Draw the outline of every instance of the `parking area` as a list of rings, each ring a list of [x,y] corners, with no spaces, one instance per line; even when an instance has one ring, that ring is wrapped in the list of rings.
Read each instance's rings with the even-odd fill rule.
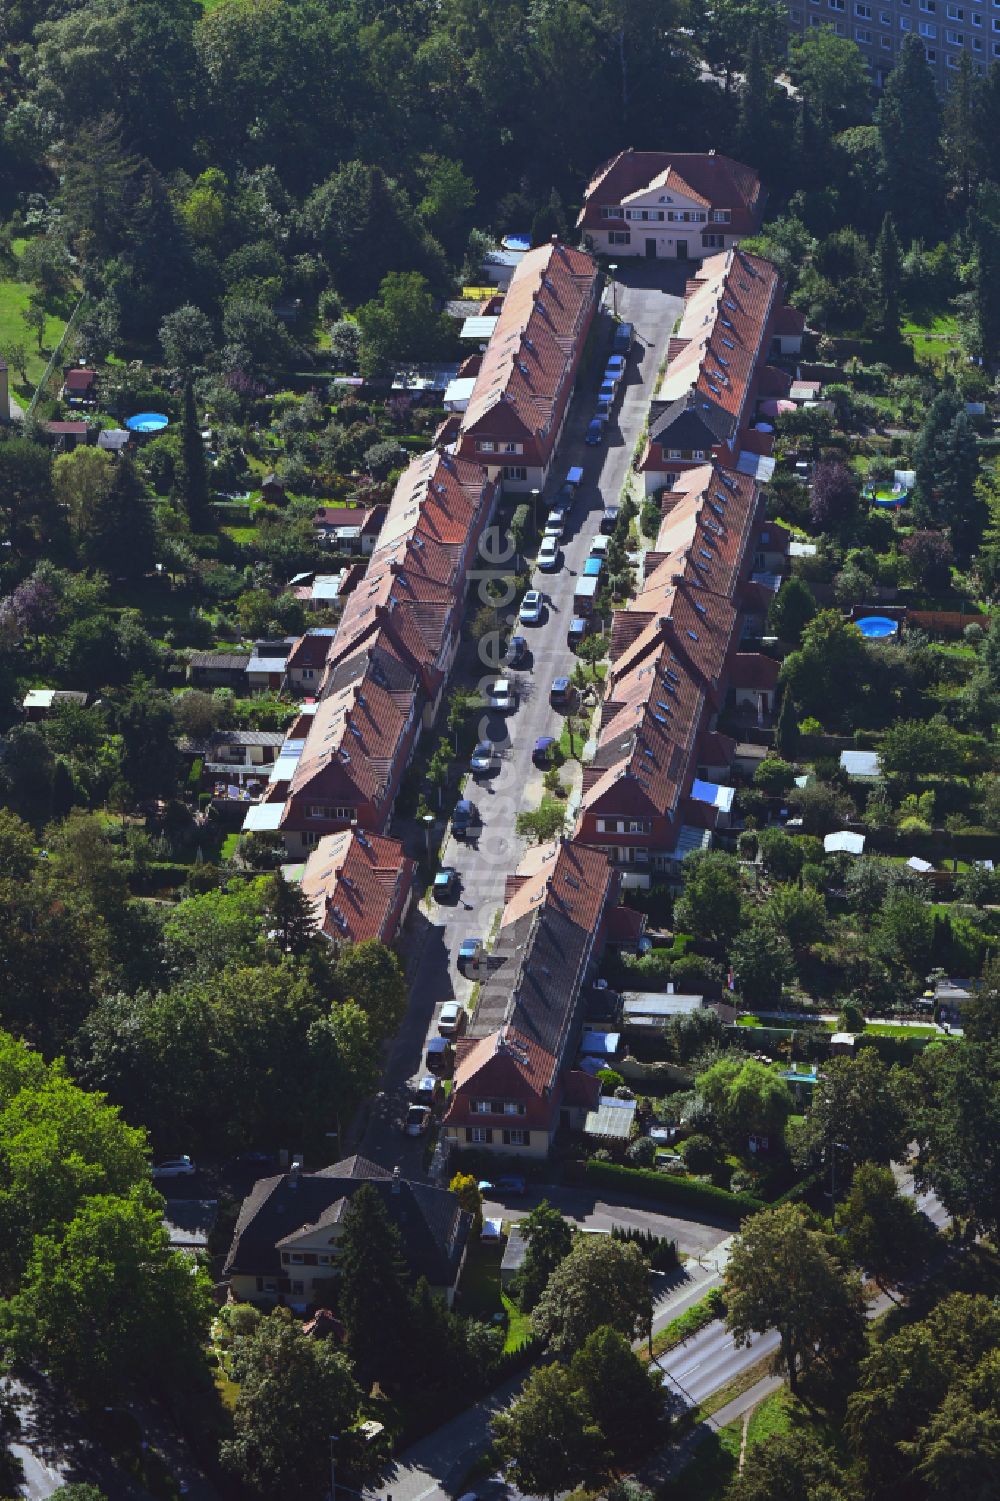
[[[476,975],[460,973],[456,963],[463,940],[488,938],[503,904],[505,881],[520,859],[524,846],[514,831],[517,812],[538,807],[544,773],[531,762],[536,739],[560,733],[563,713],[549,703],[553,679],[571,674],[577,659],[567,640],[575,589],[606,504],[618,503],[648,411],[649,402],[682,301],[685,269],[676,263],[641,264],[623,268],[617,290],[618,315],[635,326],[635,339],[604,443],[592,448],[583,439],[596,403],[598,378],[612,337],[612,318],[603,316],[597,360],[575,395],[546,495],[558,488],[568,469],[577,465],[584,471],[561,547],[563,565],[555,572],[535,571],[530,584],[545,597],[541,621],[517,627],[528,641],[528,658],[517,671],[501,670],[513,683],[519,700],[514,711],[488,715],[488,734],[502,746],[499,765],[492,775],[468,780],[463,795],[475,801],[481,820],[476,839],[457,840],[449,835],[442,846],[441,863],[455,868],[459,886],[447,902],[428,901],[409,926],[411,997],[409,1013],[393,1044],[380,1095],[371,1112],[361,1151],[389,1168],[398,1163],[409,1174],[423,1171],[425,1141],[403,1138],[400,1128],[412,1082],[422,1070],[425,1040],[436,1033],[437,1007],[452,998],[470,1004]],[[518,600],[500,614],[502,621],[515,615]]]

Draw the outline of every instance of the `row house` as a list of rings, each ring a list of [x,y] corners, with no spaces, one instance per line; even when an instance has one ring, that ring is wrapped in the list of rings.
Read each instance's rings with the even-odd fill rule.
[[[760,539],[767,526],[760,489],[753,477],[711,464],[683,474],[670,497],[655,546],[645,557],[645,579],[635,598],[613,616],[610,668],[594,758],[585,770],[575,839],[603,851],[620,871],[623,886],[642,886],[672,877],[687,853],[709,845],[713,830],[728,823],[733,791],[724,785],[736,744],[716,728],[719,713],[733,702],[734,682],[746,693],[757,683],[755,704],[768,715],[774,710],[776,663],[740,647],[744,636],[753,633],[762,607],[761,590],[751,577]]]
[[[310,700],[286,739],[264,801],[249,810],[243,829],[280,833],[290,859],[304,858],[327,835],[353,826],[377,834],[385,833],[402,778],[423,729],[434,720],[458,645],[468,581],[476,561],[480,540],[494,513],[499,488],[481,466],[434,449],[412,462],[399,481],[363,578],[345,602],[342,618],[334,629],[310,631],[295,644],[286,663],[285,685]]]
[[[592,257],[556,241],[526,253],[516,269],[477,374],[458,434],[457,454],[485,466],[491,478],[500,479],[506,491],[521,493],[544,487],[563,428],[582,356],[598,302],[600,277]]]
[[[375,939],[389,945],[397,938],[411,901],[415,862],[406,856],[399,841],[355,827],[322,837],[306,862],[301,881],[302,891],[312,905],[318,930],[335,946]]]
[[[559,1128],[580,1129],[587,1112],[596,1107],[600,1091],[598,1081],[573,1067],[582,1031],[582,992],[599,959],[619,888],[618,878],[605,854],[561,839],[529,851],[508,881],[500,928],[482,981],[476,1013],[468,1035],[457,1046],[454,1086],[444,1120],[444,1137],[457,1145],[501,1154],[515,1152],[540,1158],[548,1154]]]
[[[728,468],[742,467],[755,474],[773,446],[770,434],[752,427],[758,398],[787,396],[791,377],[766,363],[779,327],[785,327],[781,280],[772,263],[736,248],[706,261],[697,276],[688,283],[686,301],[677,332],[670,341],[664,372],[651,404],[648,442],[639,464],[647,496],[672,488],[681,473],[714,458]]]
[[[713,151],[706,153],[676,153],[626,149],[600,166],[587,186],[577,225],[586,242],[598,253],[615,259],[625,256],[699,261],[733,247],[742,238],[756,233],[762,224],[766,195],[755,170]]]

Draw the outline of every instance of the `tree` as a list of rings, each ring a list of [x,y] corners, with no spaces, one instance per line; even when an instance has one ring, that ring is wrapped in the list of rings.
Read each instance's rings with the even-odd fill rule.
[[[402,1379],[407,1335],[407,1308],[406,1267],[400,1237],[374,1187],[365,1183],[351,1196],[338,1249],[338,1309],[347,1331],[349,1351],[362,1389],[367,1392],[376,1378],[384,1384]]]
[[[715,942],[724,947],[731,944],[739,928],[741,915],[742,885],[738,866],[732,857],[719,853],[712,852],[691,856],[685,865],[685,883],[683,895],[675,905],[675,925],[681,931],[692,933],[695,937]]]
[[[38,352],[42,351],[48,318],[44,305],[35,293],[31,293],[27,306],[22,314],[22,319],[25,325],[35,334]]]
[[[116,714],[116,727],[122,743],[121,766],[122,775],[135,801],[140,802],[153,797],[172,795],[175,790],[179,763],[170,695],[154,688],[147,678],[135,676]]]
[[[418,272],[390,272],[381,283],[377,297],[357,309],[357,320],[361,335],[360,366],[363,374],[370,376],[383,373],[397,362],[431,360],[443,353],[450,336],[450,327],[445,317],[437,312],[428,283]]]
[[[591,1474],[601,1455],[601,1432],[581,1403],[570,1372],[561,1365],[535,1367],[510,1407],[493,1417],[493,1434],[500,1451],[510,1461],[512,1478],[519,1489],[530,1495],[548,1496],[550,1501]]]
[[[335,368],[353,374],[358,370],[361,356],[361,331],[358,324],[354,320],[340,319],[332,325],[330,332],[331,355]]]
[[[558,798],[544,794],[538,809],[528,812],[520,812],[516,815],[515,826],[517,834],[526,837],[533,843],[547,843],[564,833],[566,822],[566,804]]]
[[[772,927],[759,922],[751,922],[737,934],[730,951],[730,960],[734,978],[734,985],[745,1005],[756,1008],[781,1005],[784,986],[794,977],[794,961],[790,946],[786,938]]]
[[[350,160],[309,195],[303,210],[303,223],[331,268],[335,287],[351,305],[372,297],[390,272],[427,278],[436,285],[445,279],[442,250],[413,211],[404,190],[379,167]]]
[[[182,975],[206,979],[240,960],[250,965],[262,954],[266,877],[248,881],[232,881],[226,891],[213,890],[186,898],[171,911],[164,929],[164,941],[174,969]]]
[[[517,1294],[519,1305],[524,1312],[530,1312],[536,1307],[554,1270],[566,1258],[573,1246],[573,1230],[569,1222],[546,1200],[544,1200],[519,1222],[519,1229],[526,1242],[526,1249],[520,1270],[517,1275]]]
[[[761,920],[779,934],[787,939],[794,952],[800,953],[822,939],[827,929],[827,917],[825,901],[821,893],[813,888],[803,888],[793,885],[778,886],[767,900],[761,912]]]
[[[201,309],[190,302],[177,308],[162,320],[159,330],[159,341],[167,364],[188,379],[193,369],[201,365],[214,348],[214,334],[211,321]]]
[[[7,340],[0,347],[0,355],[8,366],[17,372],[23,385],[27,385],[28,377],[29,352],[26,345],[19,341],[13,340]]]
[[[788,763],[777,757],[769,756],[760,762],[755,771],[753,779],[754,785],[772,796],[780,796],[794,785],[795,775],[794,768]]]
[[[131,459],[123,453],[113,465],[104,489],[96,488],[86,519],[80,527],[79,541],[84,560],[91,567],[104,569],[112,578],[140,579],[152,570],[156,545],[153,513],[145,498],[144,488]]]
[[[64,1227],[36,1235],[21,1285],[5,1306],[14,1344],[23,1359],[44,1359],[47,1370],[73,1393],[91,1403],[109,1399],[132,1385],[166,1391],[200,1371],[211,1313],[208,1276],[193,1268],[183,1253],[172,1251],[159,1209],[149,1206],[149,1190],[143,1186],[122,1197],[98,1194],[87,1198]]]
[[[727,1493],[727,1501],[850,1501],[853,1492],[833,1453],[808,1429],[771,1435],[766,1442],[747,1449],[745,1466],[734,1479]]]
[[[818,136],[828,138],[851,126],[861,124],[869,118],[871,85],[863,55],[849,39],[837,36],[830,26],[812,29],[804,36],[790,38],[789,72],[815,124]]]
[[[762,868],[769,877],[777,881],[788,882],[795,880],[801,871],[805,856],[804,842],[779,828],[767,828],[761,830],[758,836],[758,847]]]
[[[860,631],[836,610],[822,610],[805,626],[800,649],[791,653],[782,664],[780,680],[804,714],[818,718],[824,724],[838,724],[854,711],[868,679],[867,653]]]
[[[786,759],[794,758],[799,746],[800,734],[798,724],[799,712],[790,693],[785,691],[781,698],[781,703],[775,729],[775,745],[779,754]]]
[[[584,1411],[590,1413],[601,1431],[606,1449],[617,1464],[630,1464],[654,1446],[658,1430],[664,1416],[667,1395],[661,1371],[655,1364],[643,1365],[622,1333],[603,1326],[589,1336],[570,1362],[569,1375],[582,1400]]]
[[[828,461],[817,464],[813,478],[810,505],[810,520],[819,532],[842,533],[853,524],[857,513],[859,488],[856,475],[846,464],[838,460]]]
[[[943,147],[945,164],[958,207],[963,214],[968,210],[981,167],[981,148],[978,132],[979,97],[982,87],[971,56],[963,51],[959,57],[958,77],[953,80],[944,101],[943,116]]]
[[[857,1275],[842,1268],[835,1239],[810,1228],[802,1206],[789,1204],[766,1209],[751,1219],[733,1245],[725,1274],[726,1322],[737,1343],[747,1345],[753,1334],[776,1328],[780,1338],[780,1357],[793,1395],[798,1393],[800,1375],[809,1372],[817,1362],[832,1368],[844,1357],[856,1358],[863,1347],[864,1331],[863,1297]]]
[[[876,241],[874,258],[875,286],[874,322],[880,336],[889,344],[898,344],[900,335],[901,251],[891,213],[886,213]]]
[[[941,522],[949,527],[952,542],[957,555],[965,562],[973,556],[983,535],[988,518],[988,512],[977,485],[979,474],[978,440],[969,415],[963,409],[957,414],[935,449],[936,474],[935,481],[935,498]]]
[[[950,589],[952,580],[951,575],[954,552],[948,537],[938,531],[918,530],[902,540],[900,547],[910,566],[918,586],[932,593],[943,593]]]
[[[958,1049],[940,1045],[923,1053],[914,1065],[911,1097],[916,1118],[915,1131],[920,1147],[917,1168],[918,1181],[933,1188],[953,1218],[964,1223],[967,1234],[996,1234],[1000,1220],[1000,1051],[994,1043],[966,1042]]]
[[[905,243],[922,237],[934,223],[939,212],[943,193],[943,173],[941,159],[941,113],[933,75],[925,57],[923,41],[913,33],[905,36],[895,64],[884,88],[875,113],[882,154],[882,192]]]
[[[35,555],[43,541],[50,547],[61,531],[62,520],[54,501],[51,479],[51,461],[48,449],[25,438],[9,438],[0,444],[0,543],[7,544],[18,558]]]
[[[457,1173],[449,1182],[449,1191],[455,1195],[461,1208],[472,1217],[471,1235],[478,1238],[482,1230],[483,1222],[482,1204],[483,1196],[475,1177],[470,1174]]]
[[[839,1208],[839,1223],[852,1260],[874,1279],[883,1291],[913,1275],[921,1266],[929,1249],[930,1224],[911,1199],[901,1193],[892,1171],[887,1167],[868,1162],[857,1167],[849,1192]]]
[[[908,891],[897,891],[887,900],[876,920],[874,932],[874,948],[889,964],[905,967],[914,978],[925,975],[930,965],[934,936],[933,914],[924,898]]]
[[[816,613],[816,602],[809,585],[795,574],[783,582],[769,608],[769,625],[772,632],[789,645],[798,646],[801,640],[803,630]]]
[[[971,340],[974,351],[990,364],[995,362],[997,350],[1000,346],[1000,295],[997,284],[1000,273],[1000,194],[994,181],[980,185],[970,217],[969,225],[974,249],[973,264],[974,271]]]
[[[763,163],[768,157],[773,137],[771,115],[774,90],[774,69],[765,60],[759,32],[755,28],[749,32],[749,44],[746,52],[744,80],[740,89],[737,129],[737,148],[742,158],[753,163]]]
[[[349,947],[338,958],[334,972],[334,990],[342,1000],[352,999],[369,1018],[375,1035],[380,1039],[388,1038],[397,1030],[406,1012],[408,997],[405,975],[398,957],[391,949],[377,940],[371,939]]]
[[[601,1237],[580,1237],[549,1277],[544,1293],[532,1313],[532,1327],[557,1358],[564,1358],[580,1347],[589,1335],[605,1324],[631,1340],[649,1332],[652,1313],[647,1268],[638,1247]]]
[[[801,1165],[827,1163],[835,1143],[839,1166],[855,1167],[863,1162],[886,1165],[903,1152],[910,1128],[895,1077],[882,1062],[875,1048],[860,1047],[856,1057],[831,1057],[817,1079],[808,1113],[794,1140],[793,1154]]]
[[[938,470],[937,451],[953,422],[962,409],[962,402],[954,391],[943,389],[938,392],[931,403],[920,429],[913,453],[915,480],[913,500],[919,519],[930,519],[933,515],[933,502]]]
[[[192,532],[205,533],[210,526],[209,487],[201,429],[197,416],[193,385],[189,377],[184,386],[184,401],[182,414],[180,451],[175,472],[175,492],[184,508]]]
[[[272,939],[277,942],[283,952],[298,956],[304,954],[317,945],[318,938],[315,913],[311,903],[298,882],[288,881],[279,869],[268,877],[263,891],[264,913]]]
[[[750,1136],[764,1136],[780,1140],[793,1106],[793,1100],[787,1084],[764,1065],[741,1055],[726,1054],[695,1077],[695,1092],[707,1107],[720,1133],[739,1152],[745,1152]]]
[[[928,720],[903,720],[893,724],[885,731],[879,750],[880,763],[883,771],[903,777],[907,785],[914,786],[919,776],[936,775],[949,776],[960,775],[966,767],[966,742],[961,734],[940,715]]]
[[[257,1496],[273,1496],[279,1494],[318,1495],[329,1477],[327,1434],[344,1432],[353,1422],[362,1397],[346,1358],[332,1340],[310,1340],[289,1310],[279,1307],[266,1316],[255,1314],[247,1320],[249,1326],[234,1337],[230,1361],[231,1373],[239,1388],[233,1416],[233,1437],[221,1443],[222,1462]]]

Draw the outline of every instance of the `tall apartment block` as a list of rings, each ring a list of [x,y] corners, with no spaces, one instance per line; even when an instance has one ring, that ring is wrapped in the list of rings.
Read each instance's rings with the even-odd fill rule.
[[[907,34],[913,31],[923,41],[926,56],[943,91],[958,70],[963,49],[969,52],[977,71],[983,73],[994,60],[1000,61],[1000,0],[793,0],[788,9],[789,31],[805,35],[810,28],[828,24],[838,36],[852,38],[868,61],[875,83],[882,88]]]

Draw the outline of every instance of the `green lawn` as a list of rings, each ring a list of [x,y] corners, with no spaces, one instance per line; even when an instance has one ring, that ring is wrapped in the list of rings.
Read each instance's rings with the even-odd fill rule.
[[[758,1016],[750,1014],[739,1014],[736,1019],[736,1024],[740,1026],[755,1028],[760,1028],[763,1024]]]
[[[508,1321],[504,1349],[505,1353],[517,1351],[530,1340],[532,1331],[530,1315],[521,1311],[505,1293],[501,1293],[502,1304],[508,1315]]]
[[[30,284],[15,280],[0,280],[0,346],[16,343],[23,344],[28,352],[27,370],[30,383],[26,388],[15,371],[10,371],[11,392],[19,399],[31,396],[44,370],[49,356],[61,337],[65,326],[65,319],[52,315],[48,315],[43,338],[43,350],[38,351],[36,335],[25,325],[23,316],[33,289]]]

